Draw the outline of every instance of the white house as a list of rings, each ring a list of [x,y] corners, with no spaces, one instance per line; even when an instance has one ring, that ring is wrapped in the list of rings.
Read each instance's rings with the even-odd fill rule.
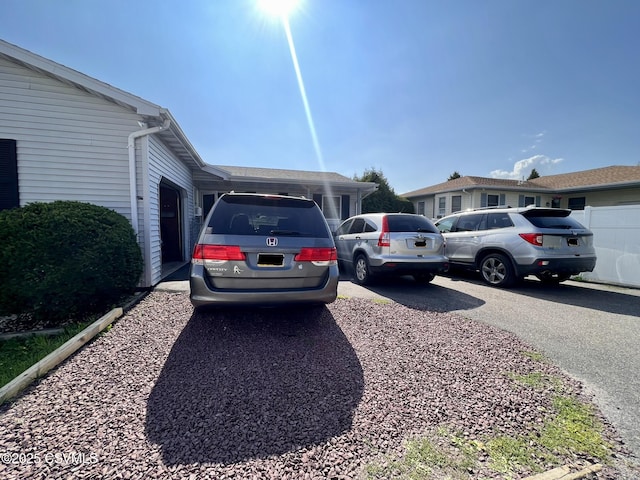
[[[129,219],[137,235],[145,263],[141,286],[148,287],[156,284],[173,269],[189,260],[203,215],[220,194],[234,190],[305,195],[316,200],[332,224],[359,212],[362,199],[378,187],[373,183],[357,182],[336,173],[212,166],[204,162],[168,110],[62,65],[0,40],[0,210],[36,202],[74,200],[92,203],[112,209]]]

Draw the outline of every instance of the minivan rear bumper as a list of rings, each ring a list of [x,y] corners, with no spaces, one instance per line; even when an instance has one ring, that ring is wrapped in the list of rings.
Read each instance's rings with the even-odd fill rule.
[[[272,305],[318,303],[330,304],[336,300],[339,275],[338,266],[330,266],[326,282],[319,288],[288,290],[245,290],[241,291],[223,290],[217,290],[210,288],[210,284],[205,280],[206,273],[201,265],[192,265],[190,276],[190,299],[193,306],[197,307],[209,305],[211,306],[262,305],[268,306]]]
[[[570,274],[578,274],[581,272],[590,272],[594,270],[596,263],[596,256],[582,256],[578,257],[550,258],[544,258],[536,259],[532,264],[528,265],[517,264],[519,276],[523,276],[539,274],[544,272]]]

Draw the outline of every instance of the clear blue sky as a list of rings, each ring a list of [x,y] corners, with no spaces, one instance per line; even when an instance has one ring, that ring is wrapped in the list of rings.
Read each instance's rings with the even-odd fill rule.
[[[611,165],[637,165],[640,161],[640,0],[304,0],[289,22],[325,168],[352,177],[372,167],[382,171],[398,194],[445,181],[451,173],[504,178],[527,177],[534,167],[543,176]],[[320,170],[282,23],[259,12],[254,0],[182,0],[178,1],[116,0],[3,0],[0,38],[169,109],[203,159],[212,164]]]

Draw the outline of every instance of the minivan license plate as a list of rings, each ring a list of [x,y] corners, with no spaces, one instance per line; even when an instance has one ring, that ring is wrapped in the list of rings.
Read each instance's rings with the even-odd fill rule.
[[[258,263],[257,261],[258,266],[272,267],[275,266],[283,266],[284,262],[284,254],[258,254]]]

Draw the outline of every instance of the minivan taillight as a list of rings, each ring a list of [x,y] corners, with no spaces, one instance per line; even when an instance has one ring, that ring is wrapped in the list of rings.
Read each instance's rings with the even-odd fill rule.
[[[389,230],[387,217],[383,215],[382,220],[382,228],[381,233],[379,237],[378,244],[379,247],[390,247],[390,234]]]
[[[230,261],[234,260],[241,261],[245,260],[245,254],[241,251],[239,246],[212,245],[208,244],[197,244],[194,249],[192,260],[195,263],[201,262],[205,260],[222,261]]]
[[[521,238],[522,238],[529,243],[536,246],[542,246],[543,244],[543,235],[538,233],[529,233],[525,234],[519,234]]]
[[[337,261],[337,253],[336,248],[330,247],[303,247],[293,260],[300,262],[311,262],[315,265],[320,266],[336,265]]]

